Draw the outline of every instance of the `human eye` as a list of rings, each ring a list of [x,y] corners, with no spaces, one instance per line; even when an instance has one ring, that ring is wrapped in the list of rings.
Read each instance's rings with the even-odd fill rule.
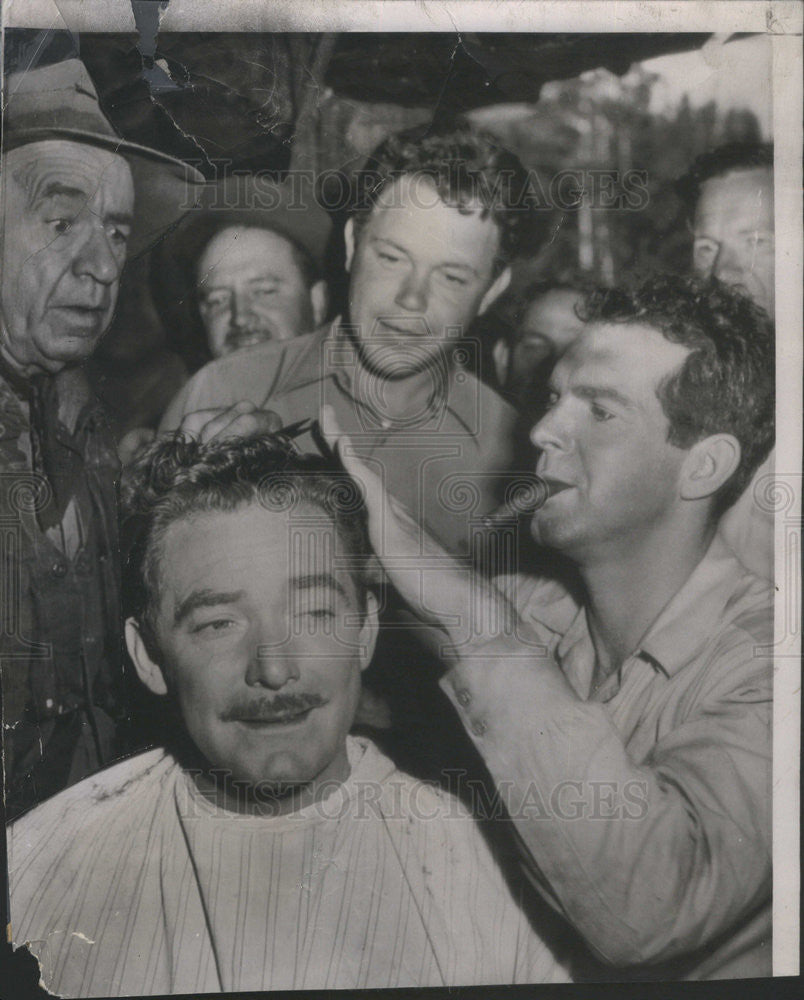
[[[227,616],[217,616],[212,618],[198,620],[192,624],[190,630],[192,634],[212,638],[228,633],[236,628],[237,623],[234,618]]]
[[[308,608],[304,613],[305,616],[313,620],[327,621],[335,618],[335,613],[334,609],[327,607]]]
[[[57,236],[66,235],[71,229],[75,220],[74,217],[56,217],[58,218],[49,219],[48,224]]]
[[[549,389],[544,406],[544,410],[550,410],[554,408],[559,401],[560,395],[556,389]]]
[[[774,243],[774,239],[772,235],[768,233],[754,233],[749,238],[748,242],[750,247],[757,249],[768,249],[773,247]]]
[[[375,251],[379,259],[389,264],[394,264],[398,263],[402,260],[402,256],[392,248],[382,245],[375,248]]]
[[[717,246],[714,241],[707,239],[697,239],[694,243],[694,255],[697,260],[708,260],[714,257],[716,253]]]
[[[108,233],[111,240],[119,246],[124,247],[127,245],[130,234],[128,227],[122,227],[117,225],[108,226]]]
[[[210,290],[201,293],[200,300],[202,306],[213,309],[219,309],[224,307],[228,302],[229,297],[227,292],[220,290]]]
[[[592,401],[590,404],[590,409],[593,419],[597,422],[603,423],[613,419],[614,414],[607,410],[596,402]]]
[[[442,273],[445,280],[450,284],[460,287],[466,286],[469,283],[466,277],[462,272],[444,271]]]

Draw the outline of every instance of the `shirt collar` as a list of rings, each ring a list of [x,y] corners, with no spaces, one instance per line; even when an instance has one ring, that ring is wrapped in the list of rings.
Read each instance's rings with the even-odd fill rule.
[[[682,586],[664,608],[647,632],[633,655],[641,656],[670,677],[697,656],[711,637],[713,624],[723,620],[726,608],[740,580],[750,575],[717,533],[705,555]],[[559,588],[547,592],[547,600],[542,589],[538,587],[526,603],[527,613],[561,636],[556,648],[557,658],[566,671],[568,663],[595,662],[585,607],[579,607],[565,591],[563,597]]]
[[[714,625],[723,620],[726,608],[740,580],[750,575],[717,533],[705,555],[682,586],[661,612],[642,640],[638,651],[656,664],[669,676],[694,659],[711,638]]]
[[[355,388],[355,380],[351,373],[354,368],[361,365],[359,354],[353,346],[339,315],[329,326],[321,327],[311,338],[309,346],[295,361],[283,376],[283,385],[296,389],[319,380],[322,376],[331,378],[354,403],[373,412],[370,399],[359,398]],[[450,368],[447,375],[443,408],[461,427],[466,434],[477,434],[476,421],[471,415],[477,411],[477,382],[470,373]],[[321,358],[320,352],[341,350],[351,353],[352,362],[333,366],[334,358]],[[438,414],[434,413],[433,419],[438,422]],[[459,371],[462,377],[455,378]],[[361,384],[366,380],[358,379]]]

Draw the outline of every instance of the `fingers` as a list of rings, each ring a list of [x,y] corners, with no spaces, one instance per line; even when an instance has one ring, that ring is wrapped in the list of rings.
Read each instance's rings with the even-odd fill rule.
[[[127,432],[121,439],[118,444],[118,455],[122,465],[130,464],[137,456],[141,450],[147,446],[154,438],[156,433],[153,429],[145,427],[137,427]]]
[[[212,441],[274,433],[282,427],[282,419],[272,411],[258,409],[251,401],[244,400],[224,409],[208,409],[196,411],[185,416],[179,428],[180,432],[198,438],[203,444]]]

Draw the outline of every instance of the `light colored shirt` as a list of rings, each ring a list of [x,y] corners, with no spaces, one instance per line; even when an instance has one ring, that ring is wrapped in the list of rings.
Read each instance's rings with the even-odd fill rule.
[[[747,571],[717,537],[706,555],[618,671],[591,692],[595,656],[585,614],[557,584],[522,580],[512,595],[526,624],[519,636],[500,636],[466,651],[442,682],[510,809],[521,842],[525,869],[546,898],[566,917],[602,962],[616,967],[637,966],[662,979],[763,976],[771,973],[771,755],[773,607],[771,586]]]
[[[319,417],[322,404],[332,405],[341,429],[348,434],[357,454],[382,478],[385,488],[453,554],[471,554],[479,543],[477,532],[483,533],[481,517],[502,503],[505,477],[515,463],[515,410],[478,379],[471,367],[469,350],[456,343],[447,347],[442,364],[433,364],[424,375],[410,380],[412,396],[408,415],[388,420],[383,405],[383,380],[362,367],[359,353],[336,321],[332,326],[285,342],[268,342],[247,351],[236,352],[204,366],[177,395],[162,420],[160,433],[176,430],[184,416],[197,410],[230,406],[243,399],[278,413],[285,425]],[[295,441],[303,451],[319,451],[318,442],[309,432]]]
[[[40,961],[45,986],[62,996],[78,996],[383,987],[566,981],[567,975],[515,903],[478,828],[457,800],[400,772],[368,740],[348,738],[351,777],[322,801],[282,817],[246,816],[216,808],[198,792],[191,777],[164,750],[149,751],[121,763],[55,797],[18,820],[9,830],[11,913],[14,942],[28,942]]]

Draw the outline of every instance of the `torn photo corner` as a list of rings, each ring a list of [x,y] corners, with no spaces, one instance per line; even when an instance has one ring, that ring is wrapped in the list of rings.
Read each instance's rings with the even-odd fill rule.
[[[738,996],[743,979],[798,976],[802,453],[802,6],[789,1],[615,3],[261,0],[10,0],[2,5],[2,169],[0,176],[0,656],[3,767],[2,976],[25,996],[136,996],[484,987],[496,996],[540,983],[642,982],[647,996],[682,979],[714,979]]]

